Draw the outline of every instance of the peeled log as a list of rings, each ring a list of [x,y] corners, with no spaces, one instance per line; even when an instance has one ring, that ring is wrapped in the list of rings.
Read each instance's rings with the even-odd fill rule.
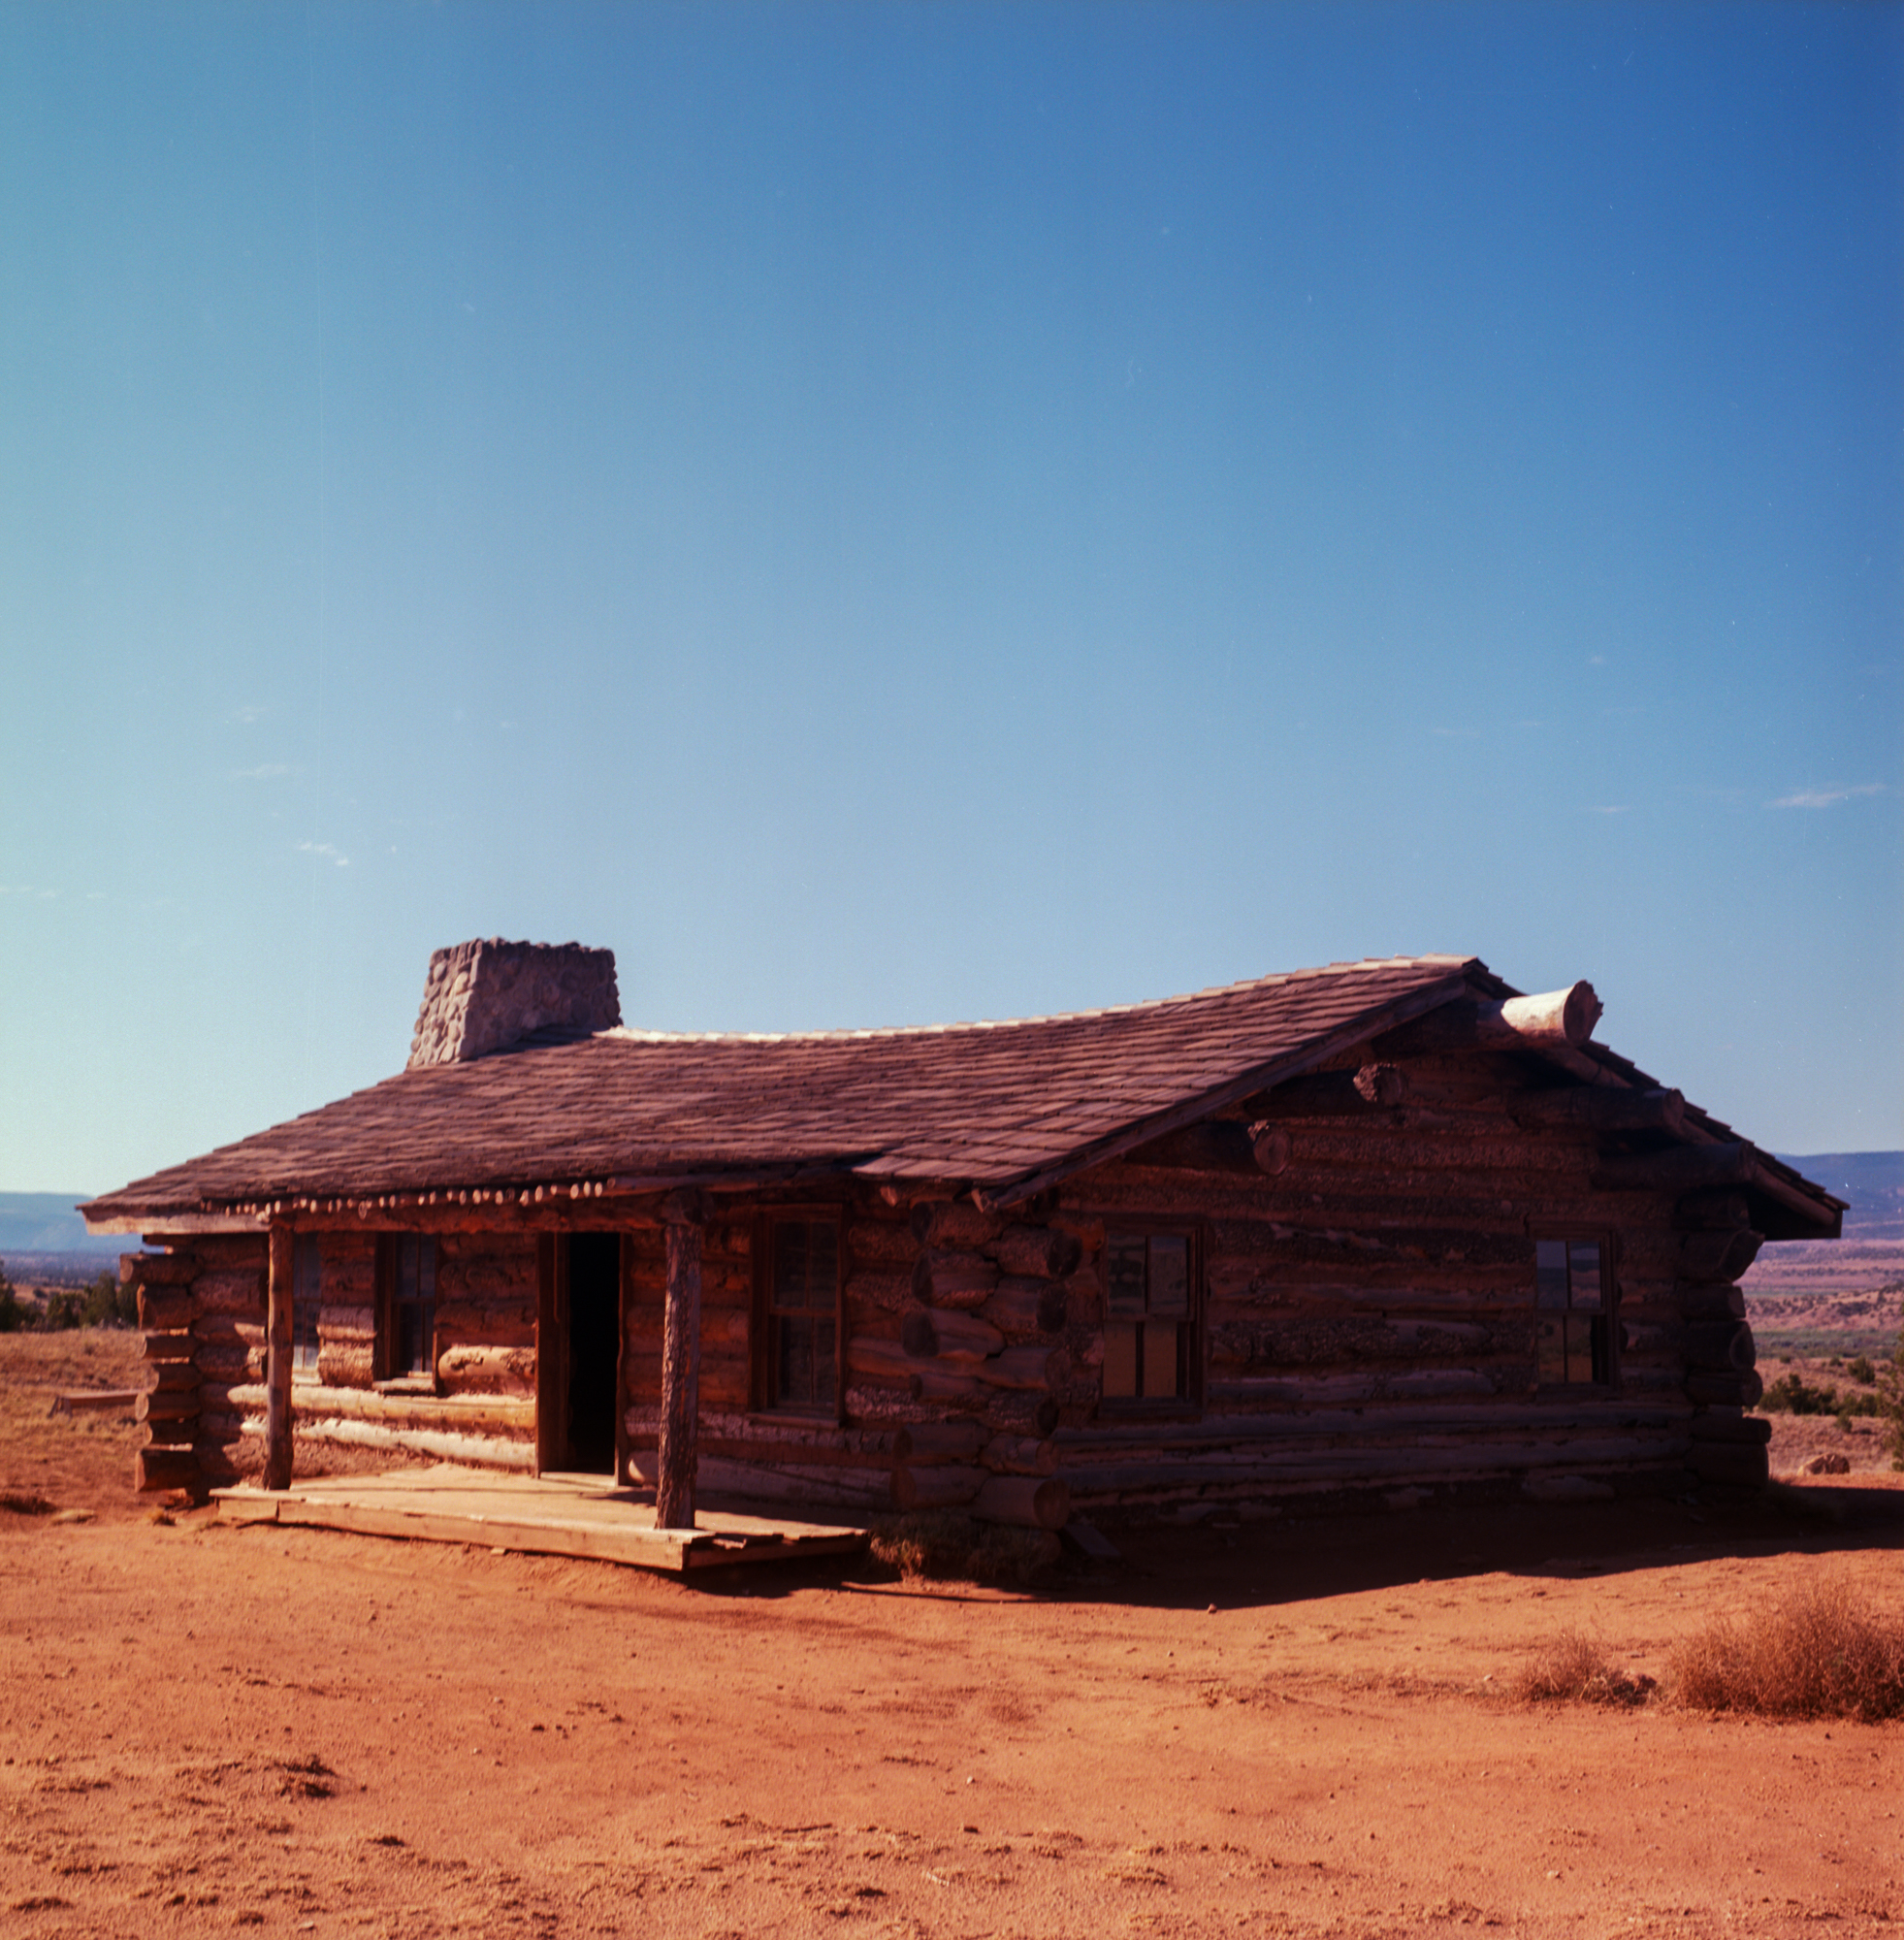
[[[1058,1349],[1043,1346],[1011,1347],[978,1364],[972,1371],[979,1380],[990,1386],[1023,1390],[1036,1390],[1047,1388],[1050,1364]]]
[[[999,1434],[985,1443],[979,1457],[983,1466],[993,1472],[1040,1476],[1047,1476],[1055,1472],[1057,1462],[1057,1445],[1050,1439]]]
[[[1434,1010],[1394,1034],[1398,1039],[1404,1037],[1410,1052],[1483,1048],[1501,1049],[1551,1047],[1576,1049],[1589,1041],[1604,1010],[1589,982],[1582,981],[1560,990],[1492,1002],[1458,1000]]]
[[[1292,1148],[1289,1132],[1275,1124],[1259,1121],[1249,1127],[1253,1162],[1263,1174],[1274,1177],[1283,1172],[1290,1162]]]
[[[1060,1229],[1017,1224],[999,1234],[988,1249],[1002,1271],[1011,1275],[1060,1278],[1072,1272],[1081,1259],[1081,1245],[1076,1236]]]
[[[1750,1327],[1743,1323],[1698,1322],[1689,1324],[1686,1330],[1686,1348],[1689,1364],[1703,1370],[1743,1374],[1753,1372],[1756,1367],[1756,1348]]]
[[[902,1311],[912,1300],[912,1277],[910,1271],[896,1268],[871,1270],[855,1269],[845,1281],[844,1296],[848,1309],[872,1307],[886,1311]]]
[[[991,1474],[984,1483],[972,1503],[971,1513],[980,1520],[1049,1530],[1060,1530],[1070,1517],[1070,1488],[1063,1478]]]
[[[1069,1302],[1066,1284],[1032,1278],[1003,1279],[980,1311],[982,1317],[995,1327],[1009,1333],[1056,1333],[1066,1325],[1069,1315]]]
[[[533,1299],[511,1299],[493,1303],[472,1301],[437,1302],[436,1323],[438,1341],[467,1344],[495,1344],[509,1347],[533,1347],[536,1317]]]
[[[135,1491],[142,1493],[196,1489],[200,1480],[200,1465],[196,1450],[190,1446],[155,1446],[138,1449],[135,1453]]]
[[[187,1287],[198,1277],[200,1266],[196,1254],[138,1252],[119,1255],[117,1279],[121,1285]]]
[[[1732,1281],[1740,1278],[1756,1260],[1765,1236],[1747,1227],[1728,1231],[1693,1232],[1687,1235],[1681,1245],[1679,1271],[1687,1279],[1697,1281]]]
[[[983,1306],[996,1287],[999,1276],[996,1264],[977,1254],[934,1249],[922,1254],[914,1269],[912,1284],[915,1296],[921,1304],[953,1309],[973,1310]]]
[[[902,1512],[937,1507],[961,1506],[972,1502],[989,1478],[983,1469],[945,1465],[915,1470],[901,1463],[892,1469],[891,1496],[894,1506]]]
[[[1719,1321],[1742,1321],[1747,1313],[1744,1294],[1734,1285],[1727,1283],[1697,1283],[1680,1282],[1675,1289],[1675,1303],[1681,1315],[1688,1319]]]
[[[911,1231],[920,1245],[941,1248],[971,1248],[986,1243],[1000,1231],[1003,1221],[996,1215],[983,1212],[968,1203],[945,1200],[916,1204],[911,1212]]]
[[[153,1391],[140,1395],[135,1404],[135,1419],[151,1424],[155,1435],[160,1433],[163,1425],[195,1420],[200,1411],[199,1390],[194,1388],[175,1391]]]
[[[910,1353],[926,1358],[941,1357],[962,1361],[979,1361],[1001,1350],[1006,1343],[1001,1331],[976,1316],[958,1311],[917,1309],[903,1317],[900,1341]]]
[[[1575,1127],[1600,1132],[1662,1130],[1678,1136],[1684,1128],[1685,1099],[1677,1089],[1637,1089],[1626,1086],[1586,1083],[1514,1095],[1507,1100],[1509,1114],[1519,1125]]]
[[[152,1286],[142,1283],[138,1287],[137,1304],[139,1326],[148,1333],[188,1332],[200,1310],[189,1288],[171,1286]]]
[[[199,1342],[193,1334],[186,1332],[151,1333],[147,1332],[143,1342],[143,1357],[148,1363],[164,1363],[192,1360],[196,1352]]]
[[[1756,1406],[1763,1395],[1763,1380],[1755,1370],[1741,1374],[1724,1374],[1694,1371],[1684,1380],[1684,1393],[1694,1403],[1709,1406]]]
[[[984,1424],[970,1418],[953,1422],[910,1424],[900,1427],[894,1435],[893,1454],[901,1464],[909,1462],[922,1466],[973,1461],[990,1439]]]
[[[439,1354],[436,1364],[436,1378],[446,1392],[529,1396],[534,1394],[536,1359],[533,1347],[454,1345]]]

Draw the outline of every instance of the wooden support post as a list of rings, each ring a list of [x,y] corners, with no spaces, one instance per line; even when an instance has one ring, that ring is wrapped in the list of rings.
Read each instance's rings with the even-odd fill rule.
[[[293,1338],[292,1311],[295,1265],[295,1235],[288,1226],[276,1222],[270,1227],[267,1345],[267,1426],[264,1486],[271,1490],[286,1490],[291,1484],[293,1466],[291,1393]]]
[[[629,1485],[630,1477],[628,1421],[629,1398],[627,1351],[630,1285],[633,1273],[633,1247],[630,1234],[624,1230],[619,1236],[615,1397],[615,1484],[618,1489]]]
[[[689,1188],[669,1195],[662,1210],[665,1227],[666,1272],[662,1371],[662,1406],[658,1461],[656,1528],[693,1530],[694,1523],[697,1446],[702,1228],[706,1215],[705,1196]]]

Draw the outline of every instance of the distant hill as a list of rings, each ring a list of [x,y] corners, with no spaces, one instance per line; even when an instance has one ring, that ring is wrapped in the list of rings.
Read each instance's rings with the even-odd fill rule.
[[[113,1257],[136,1243],[123,1236],[89,1236],[76,1204],[94,1195],[83,1193],[35,1193],[0,1192],[0,1260],[15,1254],[78,1253]]]
[[[1774,1154],[1779,1158],[1849,1205],[1843,1221],[1846,1241],[1904,1241],[1904,1150],[1803,1155]]]

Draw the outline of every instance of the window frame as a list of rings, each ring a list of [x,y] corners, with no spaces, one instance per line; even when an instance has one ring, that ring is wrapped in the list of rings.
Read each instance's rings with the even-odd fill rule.
[[[1621,1295],[1619,1232],[1615,1229],[1588,1221],[1544,1220],[1530,1222],[1529,1235],[1532,1250],[1530,1299],[1534,1330],[1533,1354],[1535,1397],[1541,1399],[1618,1394],[1621,1387]],[[1600,1356],[1605,1378],[1553,1381],[1541,1377],[1539,1330],[1543,1311],[1574,1311],[1571,1306],[1565,1310],[1544,1310],[1539,1303],[1538,1245],[1544,1241],[1572,1245],[1595,1244],[1599,1248],[1601,1299],[1597,1319],[1604,1337]]]
[[[411,1230],[378,1234],[375,1268],[375,1339],[373,1355],[374,1386],[380,1390],[436,1393],[436,1360],[438,1353],[436,1319],[438,1237],[436,1233]],[[410,1240],[431,1250],[430,1293],[426,1304],[428,1342],[426,1368],[399,1369],[396,1365],[402,1306],[411,1304],[399,1299],[400,1248]]]
[[[1142,1235],[1147,1241],[1155,1237],[1180,1237],[1186,1241],[1188,1285],[1187,1315],[1178,1322],[1184,1392],[1167,1397],[1106,1395],[1102,1361],[1099,1370],[1097,1413],[1146,1419],[1197,1416],[1204,1412],[1206,1394],[1205,1329],[1207,1221],[1116,1212],[1102,1214],[1104,1237],[1100,1273],[1100,1344],[1108,1348],[1108,1329],[1119,1318],[1110,1312],[1110,1248],[1113,1234]],[[1141,1344],[1138,1351],[1140,1369],[1144,1361]]]
[[[846,1342],[847,1328],[845,1288],[848,1277],[847,1252],[851,1209],[839,1203],[768,1205],[756,1209],[752,1242],[752,1306],[749,1342],[751,1412],[775,1419],[844,1424],[847,1378]],[[803,1406],[777,1399],[778,1333],[773,1298],[774,1229],[778,1223],[831,1224],[835,1234],[834,1338],[834,1397],[831,1405]]]

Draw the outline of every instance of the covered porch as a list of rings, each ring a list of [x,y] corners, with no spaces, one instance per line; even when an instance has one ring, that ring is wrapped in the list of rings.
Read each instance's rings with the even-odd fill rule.
[[[548,1473],[537,1476],[485,1471],[447,1466],[376,1474],[313,1478],[272,1490],[245,1485],[212,1491],[221,1521],[322,1528],[398,1538],[477,1545],[497,1550],[589,1559],[680,1573],[702,1568],[853,1553],[865,1548],[870,1533],[862,1527],[812,1523],[748,1513],[738,1506],[699,1504],[693,1528],[658,1528],[652,1491],[616,1486],[607,1476]]]

